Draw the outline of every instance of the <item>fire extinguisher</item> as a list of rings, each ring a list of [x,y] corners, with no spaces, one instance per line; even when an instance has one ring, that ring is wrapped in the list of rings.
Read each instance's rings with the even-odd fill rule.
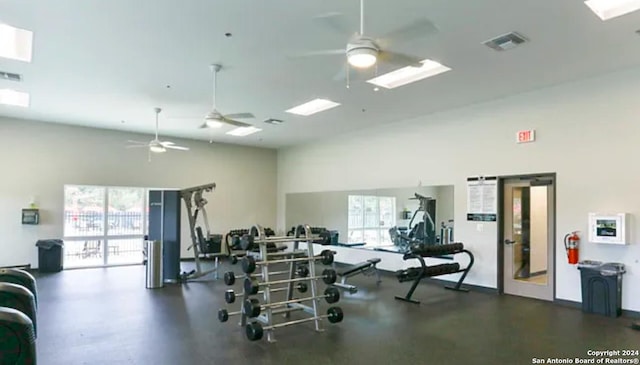
[[[579,255],[579,246],[580,238],[577,234],[577,232],[571,232],[564,237],[564,243],[568,258],[569,264],[577,264]]]

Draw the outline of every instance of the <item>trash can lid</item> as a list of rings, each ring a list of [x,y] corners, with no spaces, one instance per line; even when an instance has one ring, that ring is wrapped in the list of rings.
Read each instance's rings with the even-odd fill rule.
[[[578,262],[578,268],[596,269],[602,266],[603,264],[601,261],[585,260]]]
[[[602,275],[614,275],[623,274],[626,272],[624,263],[618,263],[610,262],[604,264],[600,267],[600,271]]]
[[[59,239],[44,239],[42,240],[38,240],[36,243],[36,247],[42,248],[45,249],[50,249],[54,247],[55,246],[64,246],[64,244],[63,240]]]

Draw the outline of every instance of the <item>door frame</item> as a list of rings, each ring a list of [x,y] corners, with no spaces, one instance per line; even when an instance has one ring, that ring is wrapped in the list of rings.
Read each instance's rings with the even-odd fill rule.
[[[497,287],[499,295],[504,295],[504,213],[504,189],[505,181],[514,179],[529,180],[537,178],[546,179],[552,179],[554,187],[552,196],[553,200],[553,245],[553,251],[552,260],[549,264],[553,267],[553,301],[556,300],[556,256],[557,234],[557,174],[554,172],[540,173],[513,175],[505,175],[497,177],[498,183],[498,193],[497,238]]]

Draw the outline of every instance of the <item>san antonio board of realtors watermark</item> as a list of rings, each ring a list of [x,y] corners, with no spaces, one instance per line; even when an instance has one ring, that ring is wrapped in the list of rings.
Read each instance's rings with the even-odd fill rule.
[[[536,358],[532,358],[531,364],[640,364],[640,350],[588,350],[586,353],[586,357],[576,357],[566,358],[558,357]]]

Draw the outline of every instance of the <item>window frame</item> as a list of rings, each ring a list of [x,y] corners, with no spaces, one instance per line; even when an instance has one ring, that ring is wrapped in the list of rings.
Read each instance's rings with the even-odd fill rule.
[[[117,186],[86,184],[63,184],[63,228],[63,240],[72,242],[85,241],[100,241],[105,243],[100,246],[103,262],[101,266],[115,266],[108,263],[109,247],[109,241],[130,240],[143,240],[148,233],[148,211],[149,191],[155,188],[131,186]],[[102,210],[98,214],[102,215],[101,223],[102,227],[101,234],[86,235],[74,234],[67,234],[69,230],[67,225],[71,223],[67,219],[69,210],[67,206],[67,189],[70,187],[86,187],[103,189],[102,196]],[[118,189],[138,189],[142,191],[141,214],[142,213],[140,233],[114,234],[109,232],[110,191]]]
[[[379,247],[393,244],[388,236],[389,229],[396,225],[396,218],[397,209],[395,196],[381,196],[356,194],[352,195],[350,194],[347,198],[347,235],[349,243],[358,243],[364,242],[365,246],[374,247]],[[367,198],[374,198],[376,202],[376,213],[378,225],[374,226],[367,226],[367,215],[366,202]],[[352,226],[351,224],[353,215],[351,214],[352,210],[352,198],[360,197],[361,201],[361,211],[360,220],[363,224],[360,226]],[[384,222],[381,207],[381,199],[389,199],[391,203],[391,220],[389,226],[384,225],[379,223]],[[376,242],[367,242],[365,238],[365,231],[376,231],[377,238]],[[359,232],[362,239],[360,242],[351,241],[352,232]]]

